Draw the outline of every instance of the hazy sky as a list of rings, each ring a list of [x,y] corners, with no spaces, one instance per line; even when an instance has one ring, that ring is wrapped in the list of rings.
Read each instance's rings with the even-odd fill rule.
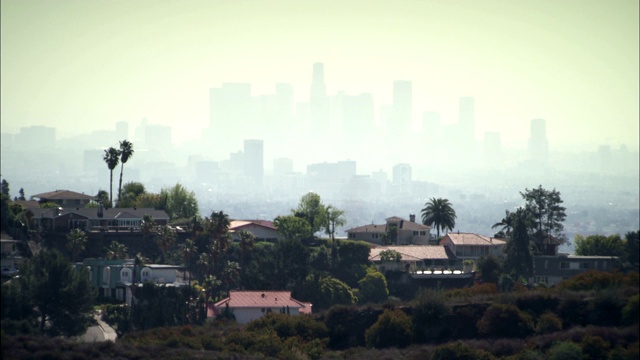
[[[392,80],[413,80],[415,116],[428,109],[441,112],[444,124],[457,121],[457,103],[460,96],[476,97],[476,136],[481,139],[485,131],[501,131],[504,145],[523,143],[528,137],[531,118],[547,118],[548,138],[555,144],[570,142],[627,144],[633,149],[638,149],[639,119],[639,70],[638,1],[566,0],[519,0],[289,1],[59,1],[2,0],[1,5],[1,114],[2,132],[17,132],[20,126],[43,125],[59,127],[59,137],[95,129],[113,129],[115,121],[130,121],[132,129],[145,115],[151,123],[173,125],[175,141],[199,137],[196,131],[208,125],[208,89],[224,82],[252,82],[254,95],[274,92],[276,82],[291,82],[297,102],[308,99],[313,62],[324,62],[327,88],[330,96],[341,90],[351,94],[372,91],[377,107],[391,102]]]

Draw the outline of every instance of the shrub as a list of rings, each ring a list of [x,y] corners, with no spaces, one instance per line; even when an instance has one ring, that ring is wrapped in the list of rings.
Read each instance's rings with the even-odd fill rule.
[[[563,328],[567,328],[574,325],[578,325],[582,326],[586,325],[587,319],[588,303],[580,298],[577,294],[572,293],[568,293],[564,295],[558,307],[558,314],[561,319],[563,319]]]
[[[426,289],[422,289],[418,294],[412,305],[412,316],[413,330],[417,341],[425,341],[431,339],[436,339],[440,337],[445,324],[445,320],[452,312],[451,307],[447,304],[446,299],[442,293],[437,291]]]
[[[606,291],[598,292],[593,300],[589,303],[588,310],[588,319],[590,324],[601,326],[616,326],[620,324],[623,304],[619,292],[612,290],[608,290]]]
[[[478,321],[477,325],[478,331],[481,335],[489,337],[525,337],[533,333],[534,328],[531,316],[519,310],[516,306],[508,304],[494,304],[487,309],[482,318]]]
[[[545,312],[547,313],[542,314],[538,320],[536,328],[536,334],[543,334],[550,333],[562,330],[562,321],[559,317],[554,314],[550,312]]]
[[[459,342],[445,344],[437,347],[434,351],[432,358],[432,360],[474,360],[478,359],[483,360],[495,359],[491,354],[483,350],[477,350],[468,346],[462,342],[458,341]]]
[[[247,331],[265,331],[272,328],[280,338],[284,340],[290,337],[299,337],[306,341],[310,341],[314,339],[322,339],[328,337],[328,330],[325,324],[315,320],[311,317],[307,315],[301,315],[293,316],[285,314],[271,313],[249,323],[246,328]]]
[[[610,345],[607,341],[598,336],[588,335],[583,338],[580,345],[582,349],[583,356],[585,360],[595,360],[602,359],[606,358]]]
[[[572,342],[561,342],[551,347],[547,353],[547,359],[552,360],[571,360],[573,359],[578,360],[582,360],[582,352],[580,346]]]
[[[629,298],[626,304],[622,310],[622,324],[629,325],[638,323],[640,314],[639,313],[639,309],[640,295],[634,295]]]
[[[403,348],[411,344],[413,338],[411,321],[410,317],[400,310],[385,310],[379,317],[376,323],[366,331],[365,336],[367,346],[378,348],[395,347]]]

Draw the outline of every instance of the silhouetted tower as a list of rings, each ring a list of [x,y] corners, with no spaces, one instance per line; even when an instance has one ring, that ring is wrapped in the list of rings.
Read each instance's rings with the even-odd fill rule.
[[[546,165],[548,160],[548,156],[549,148],[548,141],[546,135],[546,121],[543,119],[532,119],[531,122],[531,129],[529,143],[529,153],[530,159],[539,165]]]
[[[326,93],[326,86],[324,80],[324,67],[323,63],[313,63],[313,71],[310,95],[309,110],[310,111],[311,127],[314,132],[323,134],[328,132],[329,124],[329,100]]]
[[[243,156],[244,174],[249,178],[250,178],[255,186],[261,187],[263,183],[264,171],[264,161],[263,140],[251,139],[253,140],[244,140],[244,152]]]
[[[409,81],[394,81],[393,86],[393,124],[391,124],[391,129],[397,129],[400,134],[403,135],[410,133],[412,126],[412,83]]]
[[[461,97],[459,100],[459,126],[460,148],[463,152],[461,155],[465,158],[475,152],[475,99],[472,97]]]

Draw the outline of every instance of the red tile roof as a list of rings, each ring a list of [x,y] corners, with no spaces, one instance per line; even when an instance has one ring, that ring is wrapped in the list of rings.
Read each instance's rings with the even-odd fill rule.
[[[448,233],[444,238],[440,240],[440,244],[444,244],[444,243],[448,237],[452,241],[454,245],[466,245],[485,246],[489,246],[502,245],[507,243],[503,240],[493,238],[471,233]]]
[[[380,254],[382,251],[389,250],[397,251],[402,256],[401,260],[408,261],[418,261],[428,259],[453,259],[455,258],[452,253],[448,252],[445,246],[439,245],[409,245],[405,246],[384,246],[372,248],[370,251],[369,261],[380,261]]]
[[[291,291],[230,291],[229,297],[220,301],[215,304],[215,307],[220,307],[225,306],[228,304],[230,308],[254,308],[281,307],[286,306],[298,308],[304,308],[306,304],[292,298],[291,297]]]

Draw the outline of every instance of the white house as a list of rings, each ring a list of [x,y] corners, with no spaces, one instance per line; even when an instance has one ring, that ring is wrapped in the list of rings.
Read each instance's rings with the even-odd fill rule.
[[[462,269],[462,264],[456,257],[447,247],[439,245],[405,245],[403,246],[384,246],[371,248],[370,253],[369,260],[374,263],[379,270],[384,273],[387,270],[401,270],[413,272],[418,270],[429,269],[436,269],[440,270],[447,269]],[[400,257],[399,261],[391,260],[385,260],[382,255],[384,251],[392,251],[398,253]]]
[[[292,315],[305,314],[310,314],[312,305],[309,303],[305,303],[292,298],[290,291],[230,291],[229,296],[213,305],[213,315],[219,315],[223,314],[228,310],[235,318],[238,324],[245,324],[251,321],[259,318],[268,313],[283,313]]]

